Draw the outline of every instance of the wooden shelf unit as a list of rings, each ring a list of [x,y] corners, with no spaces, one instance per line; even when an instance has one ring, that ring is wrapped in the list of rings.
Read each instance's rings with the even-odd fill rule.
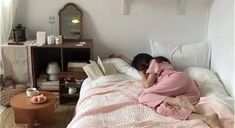
[[[85,72],[78,72],[77,75],[73,74],[69,74],[69,72],[65,73],[62,74],[66,77],[60,77],[59,84],[60,82],[59,87],[59,94],[60,104],[76,104],[79,98],[81,86],[84,79],[87,78],[87,74],[86,76]],[[77,90],[74,94],[70,94],[68,93],[69,87],[72,87],[77,89]],[[76,82],[77,79],[80,82]],[[69,75],[64,75],[64,74],[68,74]]]
[[[61,73],[67,72],[67,66],[68,62],[89,62],[92,56],[92,40],[90,39],[85,39],[80,41],[81,42],[85,42],[87,43],[83,46],[75,46],[80,42],[63,42],[63,44],[59,45],[51,45],[35,46],[31,46],[31,56],[32,66],[33,86],[37,88],[37,80],[42,72],[46,73],[46,69],[49,62],[57,62],[61,70]]]

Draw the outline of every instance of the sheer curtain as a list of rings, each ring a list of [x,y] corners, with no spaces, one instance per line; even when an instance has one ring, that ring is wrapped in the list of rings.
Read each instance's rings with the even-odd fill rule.
[[[15,19],[15,15],[16,11],[17,0],[0,0],[0,44],[4,44],[8,42],[7,41],[10,35],[11,30],[12,30],[13,23]]]
[[[8,39],[10,35],[15,18],[16,9],[17,5],[17,1],[19,0],[0,0],[0,45],[5,44],[7,44]],[[0,48],[0,74],[3,74],[2,67],[2,63],[1,46]]]

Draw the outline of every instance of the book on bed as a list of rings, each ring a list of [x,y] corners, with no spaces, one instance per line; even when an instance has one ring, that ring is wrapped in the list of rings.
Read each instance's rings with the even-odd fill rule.
[[[97,62],[90,60],[90,64],[85,64],[87,65],[83,66],[83,68],[89,78],[94,79],[96,79],[102,76],[110,75],[112,74],[116,74],[117,72],[117,71],[112,63],[103,63],[99,56],[97,58]]]

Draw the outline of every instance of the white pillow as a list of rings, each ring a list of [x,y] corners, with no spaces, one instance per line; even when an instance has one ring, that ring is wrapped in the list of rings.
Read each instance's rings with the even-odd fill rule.
[[[191,67],[198,67],[205,68],[209,69],[210,65],[210,46],[208,41],[204,41],[202,42],[184,45],[179,45],[179,46],[167,44],[163,44],[158,42],[154,40],[150,40],[150,45],[152,56],[163,56],[169,59],[174,67],[179,70],[183,70],[184,68]]]
[[[191,67],[183,70],[183,72],[184,72],[190,76],[191,78],[197,82],[201,91],[202,96],[206,96],[213,92],[218,92],[223,94],[228,95],[228,94],[225,89],[223,85],[220,81],[218,77],[215,73],[210,70],[202,68],[195,67]]]
[[[108,58],[101,61],[105,64],[106,63],[112,63],[115,67],[118,72],[131,76],[135,78],[139,78],[137,79],[141,78],[139,72],[133,67],[125,61],[123,59],[119,58]]]

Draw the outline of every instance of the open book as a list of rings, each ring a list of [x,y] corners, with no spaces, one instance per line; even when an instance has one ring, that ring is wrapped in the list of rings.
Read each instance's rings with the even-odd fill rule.
[[[113,64],[111,63],[103,63],[100,58],[98,55],[97,62],[93,61],[90,60],[90,64],[88,64],[84,66],[83,67],[84,70],[89,78],[94,79],[96,79],[102,76],[114,74],[118,73],[117,72],[117,71]]]

